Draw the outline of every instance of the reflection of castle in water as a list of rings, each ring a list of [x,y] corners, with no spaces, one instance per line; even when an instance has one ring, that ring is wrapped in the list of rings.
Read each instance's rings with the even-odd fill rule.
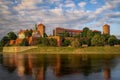
[[[6,68],[8,69],[8,71],[12,69],[13,71],[10,72],[16,71],[16,72],[19,77],[23,77],[25,75],[31,75],[33,79],[34,80],[45,80],[45,78],[47,67],[52,66],[53,71],[55,76],[58,77],[62,77],[64,75],[74,74],[79,73],[85,75],[83,76],[87,76],[91,73],[102,72],[103,70],[104,79],[106,80],[110,80],[111,70],[110,71],[111,58],[109,59],[105,59],[97,61],[97,64],[96,61],[98,59],[92,59],[90,56],[86,55],[56,55],[52,56],[44,55],[37,55],[27,54],[23,55],[17,54],[9,55],[4,54],[3,57],[3,65],[10,68]],[[100,61],[104,61],[104,65],[103,62],[98,62]],[[103,69],[102,67],[103,65]]]

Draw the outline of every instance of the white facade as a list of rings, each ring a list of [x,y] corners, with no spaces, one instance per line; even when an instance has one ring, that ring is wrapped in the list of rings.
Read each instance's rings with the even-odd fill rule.
[[[32,33],[32,37],[40,37],[40,35],[38,31],[36,31]]]
[[[19,39],[24,39],[25,38],[25,34],[23,33],[22,33],[18,35]]]

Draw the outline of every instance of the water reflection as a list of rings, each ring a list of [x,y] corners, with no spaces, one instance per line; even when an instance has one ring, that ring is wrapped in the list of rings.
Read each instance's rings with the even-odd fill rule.
[[[112,70],[113,69],[118,65],[116,64],[120,64],[120,62],[115,63],[117,59],[120,59],[119,57],[116,57],[116,55],[84,55],[76,54],[66,55],[68,54],[60,55],[51,55],[29,54],[24,54],[26,55],[20,54],[1,54],[0,57],[0,75],[3,74],[3,76],[0,76],[0,78],[4,78],[4,79],[4,80],[8,80],[8,79],[11,76],[8,76],[12,74],[11,80],[87,80],[115,80],[113,75],[113,78],[111,74]],[[7,77],[9,77],[5,79],[4,77],[4,75]],[[7,72],[7,74],[5,74],[2,73]],[[118,79],[120,79],[119,76],[118,77],[117,75]]]

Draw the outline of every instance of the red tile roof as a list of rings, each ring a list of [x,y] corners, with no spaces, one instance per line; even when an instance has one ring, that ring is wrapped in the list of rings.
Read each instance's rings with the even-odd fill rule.
[[[73,32],[77,33],[82,32],[82,30],[78,30],[72,29],[67,29],[58,27],[58,28],[55,29],[60,30],[64,30],[69,32]]]

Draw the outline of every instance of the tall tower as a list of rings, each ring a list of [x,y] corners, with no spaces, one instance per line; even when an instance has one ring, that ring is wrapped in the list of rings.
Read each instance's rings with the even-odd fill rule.
[[[107,24],[106,23],[103,27],[103,34],[110,34],[110,26]]]
[[[45,26],[42,24],[38,24],[38,30],[41,36],[44,37],[45,30]]]

